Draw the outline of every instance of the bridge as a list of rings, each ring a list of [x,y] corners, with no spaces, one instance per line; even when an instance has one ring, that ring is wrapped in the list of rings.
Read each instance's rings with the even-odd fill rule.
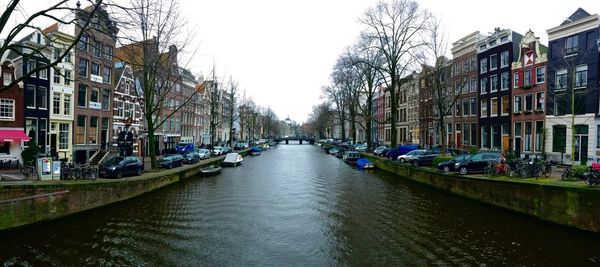
[[[275,141],[279,143],[285,142],[285,144],[289,144],[289,142],[290,140],[295,141],[297,141],[302,145],[304,141],[309,142],[307,143],[313,144],[315,143],[315,139],[307,136],[290,136],[286,137],[281,137],[275,138]]]

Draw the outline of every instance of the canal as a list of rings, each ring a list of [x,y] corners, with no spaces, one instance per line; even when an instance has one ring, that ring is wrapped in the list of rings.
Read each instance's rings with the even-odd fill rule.
[[[241,167],[226,169],[217,177],[191,179],[127,201],[55,221],[0,234],[0,265],[7,266],[294,266],[380,266],[449,265],[572,266],[600,264],[600,240],[598,236],[547,223],[505,210],[474,202],[381,172],[361,172],[354,169],[316,147],[308,145],[282,145],[257,157],[247,157]]]

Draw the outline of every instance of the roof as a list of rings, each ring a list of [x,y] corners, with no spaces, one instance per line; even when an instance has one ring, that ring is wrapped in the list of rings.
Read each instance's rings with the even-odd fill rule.
[[[586,17],[590,16],[590,14],[588,12],[581,8],[579,8],[561,24],[561,26],[573,22],[580,20]]]

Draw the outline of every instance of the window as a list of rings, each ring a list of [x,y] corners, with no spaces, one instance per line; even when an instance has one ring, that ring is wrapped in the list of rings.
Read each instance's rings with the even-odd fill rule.
[[[487,93],[488,87],[488,79],[486,78],[482,78],[480,81],[480,86],[481,94],[483,94]]]
[[[507,72],[503,72],[501,75],[501,90],[507,90],[509,87],[509,73]]]
[[[517,72],[516,71],[513,75],[513,88],[518,88],[519,84],[519,73]]]
[[[463,94],[465,94],[469,92],[469,85],[468,81],[464,80],[462,86],[462,90]]]
[[[461,101],[459,100],[458,99],[455,105],[456,115],[457,116],[461,116]]]
[[[495,45],[496,45],[496,40],[493,40],[489,42],[489,46],[491,47]]]
[[[42,79],[48,79],[48,69],[45,64],[42,63],[41,62],[39,67],[42,68],[42,69],[38,71],[39,78]]]
[[[600,125],[597,125],[597,141],[596,148],[600,148]]]
[[[83,58],[80,58],[79,67],[79,76],[83,77],[87,77],[88,75],[88,60]]]
[[[125,118],[133,117],[134,111],[134,107],[133,103],[125,103]]]
[[[110,104],[109,100],[110,98],[110,91],[108,90],[103,90],[102,93],[102,109],[105,110],[109,110]]]
[[[31,77],[37,77],[37,73],[34,72],[32,73],[36,68],[36,61],[34,60],[28,60],[27,63],[27,73],[31,73]]]
[[[89,37],[86,35],[82,35],[78,43],[78,48],[83,50],[87,50],[88,48],[88,43]]]
[[[587,65],[583,65],[585,66],[580,66],[576,67],[575,74],[575,86],[576,88],[581,87],[586,87],[587,85]]]
[[[85,144],[85,140],[86,120],[86,116],[80,115],[78,115],[77,118],[77,125],[75,133],[75,144]]]
[[[469,132],[469,125],[468,123],[464,123],[463,126],[462,137],[463,135],[463,145],[469,145],[470,143]]]
[[[112,60],[113,54],[113,47],[108,45],[105,45],[103,48],[103,54],[105,59]]]
[[[562,70],[557,70],[556,75],[556,79],[555,81],[556,85],[556,89],[566,89],[567,87],[567,70],[565,69],[560,69]]]
[[[91,74],[94,75],[98,75],[96,76],[100,75],[100,65],[94,62],[92,62],[91,69]]]
[[[90,119],[90,126],[88,129],[88,138],[89,144],[97,144],[97,140],[98,122],[98,117],[94,116],[91,116]]]
[[[480,60],[480,73],[484,73],[487,72],[487,58],[484,58]]]
[[[531,151],[532,126],[532,123],[530,122],[525,122],[525,126],[524,145],[524,151]]]
[[[48,100],[48,96],[47,94],[48,92],[46,87],[39,86],[37,91],[37,95],[38,99],[37,100],[38,108],[41,109],[47,109]]]
[[[557,125],[553,126],[553,131],[552,138],[553,136],[552,145],[553,143],[552,151],[555,152],[566,152],[565,147],[566,149],[566,126],[564,125]]]
[[[522,96],[520,95],[515,95],[514,98],[514,110],[513,108],[514,113],[520,113],[522,110]]]
[[[79,84],[78,93],[77,103],[78,107],[87,107],[87,86],[83,84]]]
[[[467,59],[463,61],[463,65],[462,72],[465,73],[469,71],[469,60]]]
[[[568,100],[566,96],[566,94],[558,94],[554,96],[554,109],[555,115],[564,115],[570,113],[571,108],[570,107],[570,101],[566,101]]]
[[[111,82],[111,73],[112,69],[110,67],[104,66],[103,69],[103,82],[106,83],[110,84]]]
[[[508,115],[510,112],[510,107],[509,103],[510,101],[510,97],[507,95],[501,97],[501,114],[504,115]]]
[[[11,99],[0,99],[0,120],[7,121],[14,121],[15,119],[15,100]]]
[[[473,97],[471,97],[470,100],[470,109],[471,115],[476,115],[476,99]]]
[[[501,51],[500,57],[501,63],[501,67],[507,67],[509,64],[509,52],[507,51],[503,51],[502,53]]]
[[[490,115],[493,116],[497,116],[498,114],[498,98],[494,97],[495,98],[491,98],[490,103],[491,103],[490,108]]]
[[[64,115],[70,115],[70,112],[71,94],[64,94],[64,110],[63,108]]]
[[[538,151],[542,151],[543,143],[543,132],[544,130],[543,121],[536,121],[535,124],[535,145],[534,150],[540,152]]]
[[[524,82],[523,80],[524,85],[523,85],[524,87],[531,86],[531,70],[525,70],[524,73]]]
[[[471,78],[470,81],[470,92],[476,92],[477,90],[477,85],[476,85],[477,83],[476,78]]]
[[[124,115],[124,102],[120,101],[116,101],[117,111],[117,117],[123,117]]]
[[[568,55],[572,54],[577,53],[578,47],[578,36],[576,35],[568,37],[567,38],[565,44],[565,54]]]
[[[60,84],[61,79],[60,70],[56,69],[54,69],[53,82],[56,84]]]
[[[72,62],[72,54],[71,52],[67,52],[63,60],[65,61],[63,62],[70,62],[68,63]]]
[[[100,98],[99,93],[100,95],[99,89],[97,88],[92,88],[90,96],[90,102],[94,102],[98,103]]]
[[[471,145],[476,145],[477,143],[477,127],[476,123],[471,123],[470,126],[471,135],[470,139],[471,141]]]
[[[586,102],[588,101],[587,99],[589,98],[587,94],[586,93],[578,92],[579,93],[575,93],[574,106],[573,108],[576,115],[580,115],[585,114],[586,108]]]
[[[527,111],[531,111],[533,106],[533,95],[530,93],[525,95],[525,105],[524,110]]]
[[[490,76],[490,80],[491,90],[489,91],[493,92],[497,92],[498,90],[498,79],[497,75],[494,75]]]
[[[64,84],[68,86],[69,85],[71,84],[72,78],[72,74],[71,70],[65,70],[65,75]]]
[[[462,103],[463,105],[463,116],[468,116],[469,114],[469,100],[468,98],[464,98]]]
[[[61,97],[60,93],[53,93],[53,114],[58,115],[60,114],[61,98]]]
[[[100,57],[101,55],[102,43],[96,42],[93,46],[93,56],[96,57]]]
[[[55,61],[59,59],[61,54],[61,49],[59,48],[54,48],[53,58]]]
[[[545,67],[541,66],[543,67],[540,67],[536,68],[536,84],[540,84],[545,82]]]
[[[59,149],[63,149],[62,150],[70,148],[69,147],[69,124],[64,123],[60,123],[59,126]]]
[[[38,140],[37,136],[37,119],[35,118],[26,118],[25,126],[26,128],[25,130],[27,134],[30,139],[25,145],[28,146],[31,142],[35,143],[39,143],[36,141]]]
[[[537,92],[536,95],[536,101],[535,110],[539,111],[543,111],[544,110],[545,94],[544,92]]]
[[[9,85],[12,81],[12,74],[10,73],[3,73],[3,85],[5,86]]]
[[[34,85],[27,85],[26,89],[25,98],[26,107],[31,108],[36,108],[36,89]]]
[[[487,100],[485,99],[481,99],[480,103],[481,107],[480,107],[481,109],[481,113],[480,111],[481,115],[479,116],[483,117],[487,117]]]
[[[514,127],[515,134],[514,132],[515,137],[521,137],[522,135],[522,126],[521,122],[515,122]]]
[[[498,65],[498,58],[497,54],[495,54],[490,56],[490,70],[494,70],[497,69]]]
[[[505,36],[501,37],[501,42],[507,42],[508,40],[508,36]]]
[[[484,148],[490,148],[490,140],[489,136],[490,128],[489,126],[482,126],[481,129],[481,147]],[[477,154],[480,155],[482,154]]]

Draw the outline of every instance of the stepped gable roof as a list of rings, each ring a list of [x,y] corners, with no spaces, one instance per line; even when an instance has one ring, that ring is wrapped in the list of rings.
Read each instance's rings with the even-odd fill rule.
[[[564,25],[577,21],[591,15],[588,12],[581,8],[578,8],[575,12],[564,21],[561,25],[561,26]]]

